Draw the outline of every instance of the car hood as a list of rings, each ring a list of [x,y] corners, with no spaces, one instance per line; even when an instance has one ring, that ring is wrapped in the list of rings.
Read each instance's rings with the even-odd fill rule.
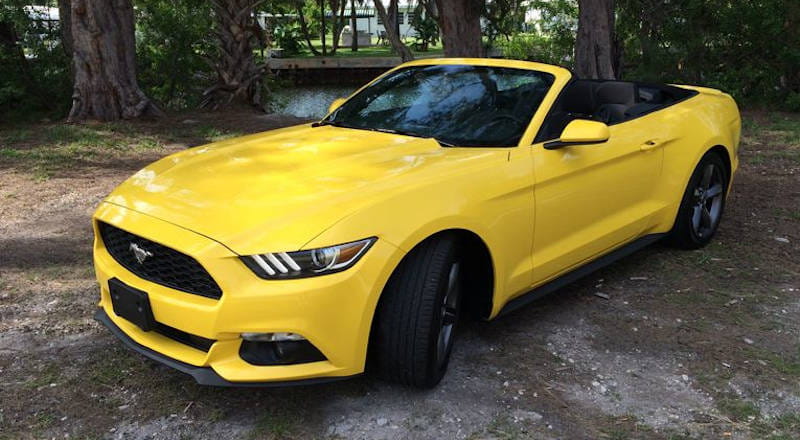
[[[440,174],[443,167],[453,167],[446,155],[457,161],[460,149],[441,148],[435,140],[329,126],[315,127],[304,125],[224,141],[187,150],[164,158],[139,171],[114,191],[106,201],[167,221],[219,241],[238,254],[245,254],[296,250],[374,197],[384,197],[392,191],[411,184],[411,175],[422,173]],[[376,231],[364,231],[365,238]]]

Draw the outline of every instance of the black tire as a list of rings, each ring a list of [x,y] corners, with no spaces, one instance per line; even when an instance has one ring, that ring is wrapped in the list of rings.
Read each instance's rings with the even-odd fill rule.
[[[723,159],[717,152],[709,151],[702,158],[693,173],[686,188],[673,228],[668,239],[673,246],[684,249],[698,249],[708,244],[716,233],[723,214],[729,183],[729,178],[727,168]]]
[[[461,297],[462,264],[458,254],[458,244],[453,236],[441,235],[427,240],[416,247],[406,256],[390,278],[384,290],[376,313],[371,352],[380,376],[390,381],[421,388],[432,388],[440,382],[446,371],[452,349],[462,304]],[[444,347],[440,341],[445,330],[447,334]]]

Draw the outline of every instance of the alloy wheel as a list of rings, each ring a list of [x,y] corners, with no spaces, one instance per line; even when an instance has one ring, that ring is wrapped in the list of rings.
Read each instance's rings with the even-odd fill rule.
[[[720,220],[722,211],[725,184],[723,171],[715,163],[708,163],[704,169],[702,176],[694,190],[694,203],[691,220],[692,224],[692,230],[698,238],[704,238],[712,234],[716,228]]]
[[[454,262],[449,268],[446,290],[440,307],[441,319],[441,324],[437,340],[436,361],[436,365],[440,367],[446,363],[449,352],[452,347],[454,333],[454,329],[458,319],[461,293],[460,270],[460,262]]]

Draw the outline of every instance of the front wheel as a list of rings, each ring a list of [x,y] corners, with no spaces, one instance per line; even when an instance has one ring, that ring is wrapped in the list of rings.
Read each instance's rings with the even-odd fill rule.
[[[708,244],[716,232],[723,214],[728,186],[729,178],[726,167],[720,155],[714,152],[708,152],[701,160],[694,172],[685,191],[674,226],[669,238],[670,242],[678,247],[686,249],[698,249]]]
[[[406,256],[388,282],[383,293],[376,313],[372,351],[381,376],[391,381],[422,388],[430,388],[438,384],[445,373],[453,346],[461,309],[462,289],[462,264],[458,254],[457,243],[453,236],[444,235],[427,240],[415,248]]]

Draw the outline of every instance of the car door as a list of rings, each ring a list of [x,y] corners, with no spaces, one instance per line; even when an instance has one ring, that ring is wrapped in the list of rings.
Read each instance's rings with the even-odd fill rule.
[[[653,132],[652,118],[640,118],[609,126],[610,139],[602,144],[569,146],[554,150],[546,150],[541,142],[533,147],[535,191],[534,239],[532,257],[534,268],[534,286],[547,281],[640,235],[659,204],[652,200],[661,169],[664,139],[660,139]]]

